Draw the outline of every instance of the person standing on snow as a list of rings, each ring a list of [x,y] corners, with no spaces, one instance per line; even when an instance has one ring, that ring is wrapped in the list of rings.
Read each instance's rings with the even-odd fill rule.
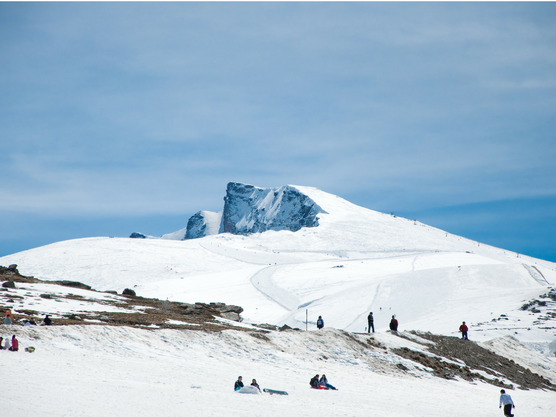
[[[373,334],[375,332],[374,323],[374,319],[373,314],[371,311],[368,316],[368,333],[370,333],[372,327]]]
[[[5,317],[4,324],[9,325],[11,325],[13,322],[13,317],[12,313],[10,309],[8,309],[5,314]]]
[[[467,326],[466,325],[465,320],[459,328],[459,330],[462,334],[462,340],[468,340],[468,330],[469,330]]]
[[[499,408],[503,408],[501,407],[504,406],[504,415],[509,417],[513,417],[515,415],[511,414],[512,407],[515,408],[515,406],[510,395],[505,393],[505,392],[504,388],[499,392],[501,393],[500,398],[500,404]]]
[[[398,322],[394,315],[393,314],[390,324],[390,330],[396,332],[397,332],[398,326]]]
[[[322,329],[324,326],[324,322],[322,318],[322,316],[319,316],[318,320],[317,321],[317,327],[318,329]]]

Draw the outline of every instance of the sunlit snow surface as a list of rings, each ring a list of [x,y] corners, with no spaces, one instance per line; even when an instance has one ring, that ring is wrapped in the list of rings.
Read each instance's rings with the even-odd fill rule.
[[[222,334],[84,326],[21,329],[22,344],[37,346],[35,354],[0,352],[2,373],[10,382],[10,395],[4,397],[2,410],[13,416],[179,415],[240,416],[370,415],[383,416],[483,416],[500,414],[496,387],[381,372],[336,351],[327,351],[327,361],[319,355],[321,344],[334,348],[336,329],[364,333],[368,311],[373,311],[379,338],[393,337],[384,332],[393,313],[398,318],[401,330],[422,330],[454,336],[463,320],[470,326],[470,338],[484,342],[506,335],[516,339],[496,339],[490,347],[522,359],[541,368],[554,366],[545,349],[556,337],[556,331],[533,323],[538,316],[518,308],[556,283],[556,264],[477,243],[414,221],[358,207],[338,197],[310,188],[297,186],[329,214],[319,214],[319,227],[239,236],[224,234],[184,241],[160,239],[92,238],[61,242],[0,258],[0,265],[17,264],[21,273],[42,279],[80,281],[102,291],[132,288],[141,296],[187,302],[221,302],[243,306],[244,323],[285,324],[314,332],[317,316],[322,315],[328,329],[311,346],[305,333],[273,333],[273,350],[247,334],[227,331]],[[518,391],[513,393],[517,416],[556,416],[556,393]],[[232,392],[233,381],[241,374],[246,382],[255,377],[262,387],[288,390],[290,396],[243,396]],[[325,372],[338,392],[319,392],[307,388],[312,375]],[[516,353],[521,341],[532,350]],[[4,336],[10,331],[1,325]]]

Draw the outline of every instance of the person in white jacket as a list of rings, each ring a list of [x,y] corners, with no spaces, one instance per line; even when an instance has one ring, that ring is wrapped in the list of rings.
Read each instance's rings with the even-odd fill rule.
[[[11,348],[11,344],[10,339],[11,338],[7,337],[5,338],[4,339],[4,346],[0,346],[1,348],[5,350],[9,350]]]
[[[503,408],[501,407],[504,406],[504,415],[509,417],[513,417],[515,415],[511,414],[512,407],[515,408],[515,406],[510,395],[505,393],[505,392],[504,388],[499,392],[501,393],[500,398],[500,404],[499,408]]]

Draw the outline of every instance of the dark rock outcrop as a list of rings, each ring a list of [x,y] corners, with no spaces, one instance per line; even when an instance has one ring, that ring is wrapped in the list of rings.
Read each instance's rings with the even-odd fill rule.
[[[199,303],[192,304],[182,303],[181,305],[184,315],[204,315],[218,316],[227,319],[239,322],[242,320],[240,315],[243,311],[243,307],[232,305],[228,305],[224,303],[213,303],[207,304],[197,302]]]
[[[318,227],[318,214],[326,212],[310,198],[292,186],[267,189],[239,183],[230,182],[227,187],[227,193],[219,232],[241,235],[264,232],[268,230],[278,231],[283,230],[297,231],[304,227]]]
[[[133,232],[130,236],[130,238],[135,238],[146,239],[147,237],[147,236],[141,233],[135,232]]]
[[[186,232],[184,239],[192,239],[199,238],[211,235],[218,234],[222,212],[217,213],[206,211],[199,211],[189,219]]]
[[[136,296],[136,292],[134,290],[127,288],[123,290],[122,295],[127,295],[135,297]]]
[[[71,281],[63,280],[61,281],[53,281],[53,283],[64,286],[89,290],[93,289],[89,286],[80,282],[75,281]]]

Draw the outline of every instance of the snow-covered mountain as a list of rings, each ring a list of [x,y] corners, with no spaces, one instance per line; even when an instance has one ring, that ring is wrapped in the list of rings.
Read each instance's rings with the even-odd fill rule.
[[[489,416],[497,412],[498,387],[477,378],[471,381],[458,376],[448,380],[433,376],[438,358],[425,347],[433,343],[405,331],[412,329],[455,336],[462,321],[468,322],[470,339],[555,382],[556,358],[549,354],[549,345],[556,337],[556,265],[456,236],[421,223],[358,207],[338,197],[313,188],[289,186],[271,190],[237,184],[228,189],[223,213],[198,212],[183,230],[159,238],[139,239],[98,237],[60,242],[0,258],[0,265],[17,264],[21,273],[49,281],[79,281],[101,291],[131,288],[140,296],[168,300],[194,304],[220,302],[243,307],[243,323],[229,322],[219,331],[195,331],[196,323],[168,322],[166,328],[150,326],[123,327],[102,325],[112,320],[101,313],[108,310],[111,317],[132,312],[154,314],[147,304],[132,306],[121,302],[121,296],[69,288],[48,290],[46,283],[22,283],[4,293],[0,302],[18,315],[50,313],[55,321],[73,315],[100,316],[94,326],[1,326],[4,337],[15,332],[23,345],[37,347],[34,354],[1,352],[0,373],[11,376],[9,394],[4,397],[3,410],[10,415],[120,415],[187,414],[214,416],[327,416],[374,414],[385,416]],[[556,410],[553,390],[510,391],[520,415],[553,416]],[[262,387],[286,389],[290,396],[242,395],[232,392],[233,381],[241,374],[248,383],[255,377]],[[310,390],[307,382],[316,373],[325,373],[339,391]],[[254,332],[252,323],[286,324],[308,331]],[[471,370],[488,379],[501,378],[500,385],[510,382],[487,366]],[[376,332],[372,338],[364,334],[369,311],[374,312]],[[400,338],[386,331],[394,313],[400,322]],[[466,370],[460,359],[443,357],[444,366]],[[326,329],[316,332],[315,321],[322,314]],[[405,354],[418,356],[418,361],[403,359]],[[242,325],[244,330],[229,330]]]
[[[223,302],[244,307],[244,320],[303,328],[314,324],[318,315],[322,315],[327,326],[352,331],[365,331],[367,313],[373,310],[377,329],[387,329],[390,318],[395,314],[404,329],[428,330],[435,333],[456,334],[461,320],[471,324],[474,339],[486,340],[495,336],[510,334],[529,344],[538,343],[542,351],[556,336],[552,317],[548,329],[541,328],[543,314],[519,309],[523,304],[547,292],[547,288],[556,283],[556,264],[472,241],[414,221],[356,206],[341,198],[311,187],[292,186],[270,189],[229,183],[218,234],[214,232],[220,214],[201,212],[191,229],[206,237],[187,240],[106,238],[102,237],[64,241],[0,258],[0,265],[17,264],[23,274],[47,280],[78,280],[98,290],[119,290],[132,287],[138,295],[185,302]],[[504,326],[500,326],[500,317],[505,317]]]

